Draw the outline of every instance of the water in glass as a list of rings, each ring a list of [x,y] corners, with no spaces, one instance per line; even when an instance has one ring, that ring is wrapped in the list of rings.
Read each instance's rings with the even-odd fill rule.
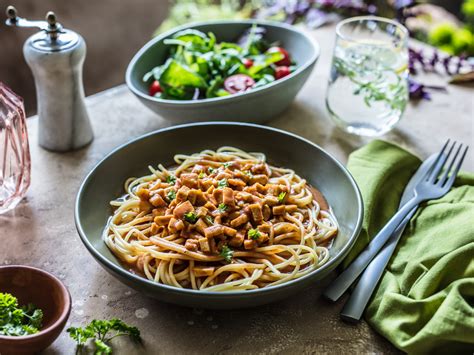
[[[376,136],[387,132],[400,120],[408,100],[408,56],[404,29],[399,25],[388,20],[371,17],[360,17],[343,21],[338,27],[336,45],[334,51],[331,71],[326,98],[326,104],[332,118],[338,126],[351,133],[366,136]]]
[[[30,169],[31,165],[27,132],[23,100],[15,94],[4,84],[0,81],[0,214],[4,213],[14,208],[20,201],[26,192],[30,184]]]

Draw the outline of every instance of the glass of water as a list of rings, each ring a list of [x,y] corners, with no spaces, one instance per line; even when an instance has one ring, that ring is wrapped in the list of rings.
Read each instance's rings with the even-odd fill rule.
[[[365,136],[377,136],[388,132],[400,119],[405,109],[408,99],[408,51],[407,46],[408,32],[405,27],[394,21],[380,17],[368,16],[345,19],[336,26],[336,43],[334,51],[330,76],[326,96],[326,102],[327,108],[334,122],[341,128],[350,133]]]

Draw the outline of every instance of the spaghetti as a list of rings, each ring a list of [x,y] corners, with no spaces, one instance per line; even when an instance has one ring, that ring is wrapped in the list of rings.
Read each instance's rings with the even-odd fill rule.
[[[328,249],[332,240],[337,234],[337,223],[322,195],[292,170],[269,165],[263,153],[248,153],[234,147],[222,147],[214,151],[208,150],[192,155],[177,155],[173,158],[178,165],[168,169],[161,165],[156,170],[149,166],[152,174],[138,178],[130,178],[125,183],[126,196],[110,202],[115,210],[103,233],[103,240],[114,254],[124,263],[148,279],[171,286],[211,291],[226,291],[249,290],[283,283],[300,277],[323,265],[329,258]]]

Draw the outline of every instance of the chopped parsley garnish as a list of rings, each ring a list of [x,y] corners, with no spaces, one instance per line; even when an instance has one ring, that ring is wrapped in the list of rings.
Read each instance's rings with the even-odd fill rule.
[[[221,202],[218,206],[218,211],[221,213],[225,212],[227,210],[228,206],[226,204],[222,203]]]
[[[214,224],[214,220],[213,217],[208,215],[208,216],[205,217],[205,218],[209,225],[210,223],[210,225]]]
[[[218,188],[223,188],[228,186],[228,184],[227,179],[224,178],[218,181]]]
[[[214,168],[210,167],[208,169],[208,173],[211,174],[214,172]]]
[[[187,222],[191,223],[195,223],[196,222],[198,218],[195,212],[189,212],[184,214],[184,218]]]
[[[17,298],[9,293],[0,293],[0,335],[11,336],[24,336],[37,333],[41,327],[41,323],[43,318],[43,314],[42,310],[37,308],[31,304],[19,307]]]
[[[173,175],[169,175],[168,177],[167,175],[166,182],[173,185],[176,183],[176,177]]]
[[[223,166],[225,169],[229,168],[232,164],[232,162],[227,162],[223,164]]]
[[[248,236],[253,240],[257,240],[261,235],[261,234],[258,230],[254,229],[250,229],[248,232]]]
[[[84,346],[89,339],[92,339],[95,346],[95,350],[94,354],[112,354],[112,347],[110,346],[110,342],[113,338],[126,335],[130,337],[131,340],[138,343],[141,341],[140,332],[135,326],[130,326],[118,319],[112,319],[110,320],[93,320],[90,324],[83,328],[79,327],[71,327],[67,329],[67,331],[72,339],[76,341],[77,345],[76,354],[81,354],[84,349]]]
[[[250,178],[254,177],[253,176],[253,173],[252,175],[251,171],[248,170],[243,173],[248,176]]]
[[[199,179],[201,179],[205,177],[207,175],[203,172],[200,172],[198,176]]]
[[[231,249],[226,245],[224,245],[221,250],[220,255],[221,256],[223,257],[225,261],[229,263],[232,261],[233,253],[234,253],[232,249]]]
[[[167,198],[170,202],[176,198],[176,192],[174,190],[170,190],[167,194],[166,196]]]
[[[282,200],[284,200],[286,196],[286,192],[282,192],[278,195],[277,199],[278,197],[278,200],[280,203],[284,201]]]

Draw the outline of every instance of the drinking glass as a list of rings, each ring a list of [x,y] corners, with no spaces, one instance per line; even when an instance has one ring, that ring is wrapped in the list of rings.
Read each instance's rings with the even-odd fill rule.
[[[30,170],[31,164],[23,100],[9,89],[7,86],[0,81],[0,214],[4,213],[14,208],[21,200],[29,186],[30,182]]]
[[[388,132],[400,119],[405,109],[408,99],[408,51],[407,46],[408,32],[405,27],[394,21],[380,17],[368,16],[348,18],[340,22],[336,28],[336,42],[333,55],[331,71],[326,96],[326,106],[334,122],[341,128],[350,133],[365,136],[377,136]]]

